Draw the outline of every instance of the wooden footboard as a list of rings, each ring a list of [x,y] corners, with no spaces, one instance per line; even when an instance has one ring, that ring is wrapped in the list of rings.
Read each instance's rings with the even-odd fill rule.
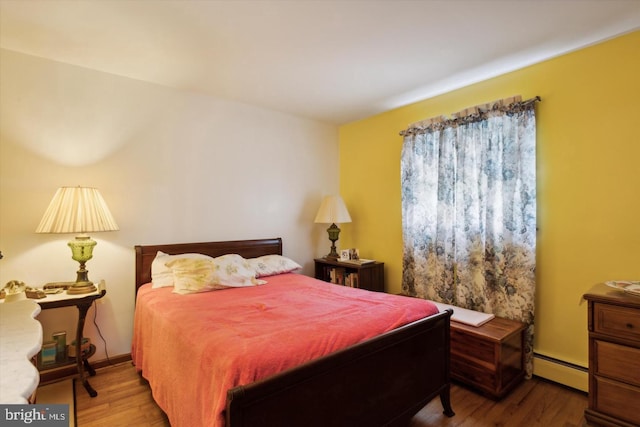
[[[234,388],[228,391],[226,427],[273,426],[373,426],[406,425],[409,419],[431,400],[439,394],[446,415],[454,416],[450,403],[449,352],[449,324],[452,311],[448,310],[397,329],[370,340],[305,364],[262,381]]]

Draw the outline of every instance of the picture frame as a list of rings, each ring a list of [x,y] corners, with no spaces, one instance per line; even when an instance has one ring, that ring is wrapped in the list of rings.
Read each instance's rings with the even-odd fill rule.
[[[359,249],[357,248],[350,248],[348,249],[343,249],[339,251],[339,261],[357,261],[360,259],[359,254]]]

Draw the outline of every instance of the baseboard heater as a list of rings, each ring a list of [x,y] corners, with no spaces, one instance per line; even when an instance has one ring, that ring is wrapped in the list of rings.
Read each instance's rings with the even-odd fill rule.
[[[575,369],[584,373],[588,373],[588,368],[558,359],[547,356],[534,352],[534,357],[540,359],[553,363],[569,368]]]
[[[588,368],[586,367],[534,352],[534,375],[581,391],[588,392]]]

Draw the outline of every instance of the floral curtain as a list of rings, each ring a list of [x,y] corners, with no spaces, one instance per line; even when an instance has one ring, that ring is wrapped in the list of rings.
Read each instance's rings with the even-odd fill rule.
[[[525,367],[528,378],[532,374],[536,233],[536,143],[534,103],[537,99],[505,105],[495,103],[492,108],[459,118],[439,120],[424,126],[414,126],[401,133],[404,137],[401,161],[403,238],[403,290],[406,294],[522,321],[528,325],[525,343]]]

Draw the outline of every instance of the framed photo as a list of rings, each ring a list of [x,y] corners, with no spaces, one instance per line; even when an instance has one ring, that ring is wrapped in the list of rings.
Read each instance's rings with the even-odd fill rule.
[[[359,250],[356,248],[351,248],[353,249],[349,249],[349,259],[352,260],[359,260]]]
[[[340,251],[340,261],[345,261],[350,260],[350,249],[345,249]]]

